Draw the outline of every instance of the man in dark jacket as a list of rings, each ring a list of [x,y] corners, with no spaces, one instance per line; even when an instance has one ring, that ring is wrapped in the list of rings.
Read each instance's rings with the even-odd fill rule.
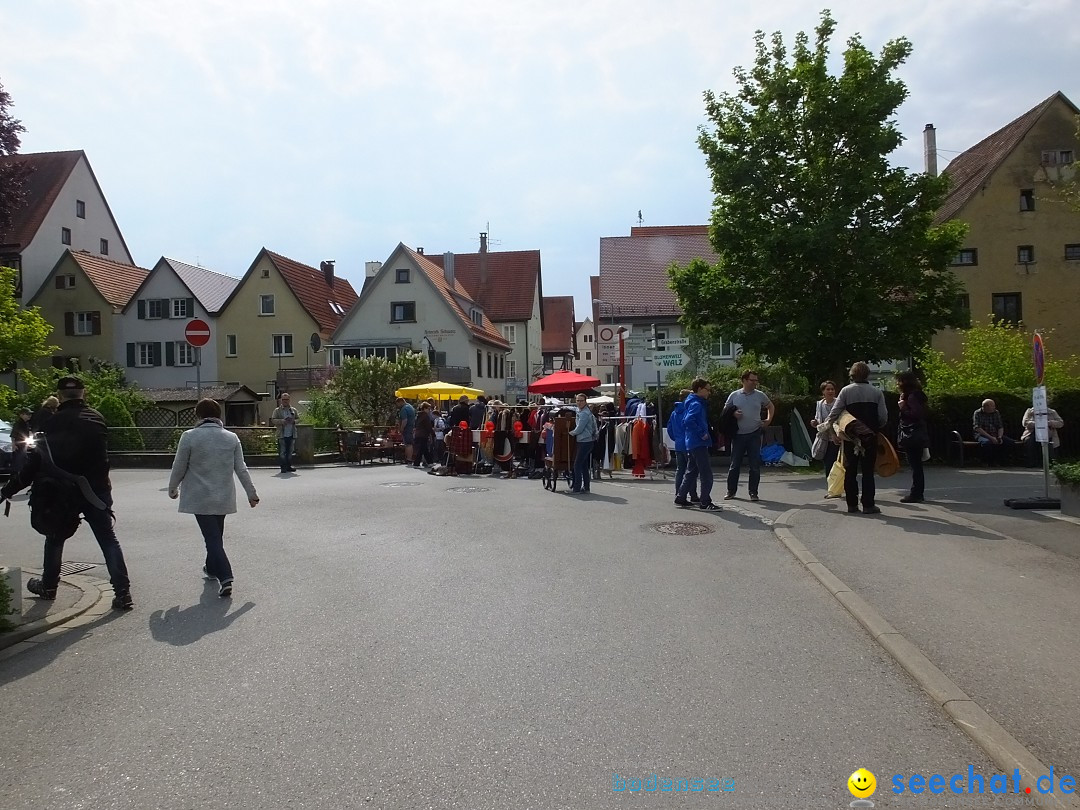
[[[447,422],[447,429],[449,430],[458,427],[461,421],[468,423],[470,422],[470,409],[468,396],[463,394],[459,399],[459,403],[451,409]]]
[[[481,430],[484,426],[484,417],[486,410],[486,398],[482,395],[477,397],[476,401],[469,409],[469,428],[472,430]]]
[[[829,426],[836,422],[845,411],[865,426],[866,439],[857,443],[848,438],[849,432],[845,434],[843,445],[845,472],[845,492],[848,513],[857,513],[859,509],[859,487],[857,476],[861,470],[862,476],[862,512],[868,514],[878,514],[881,510],[876,505],[875,467],[877,455],[877,434],[886,426],[888,415],[883,392],[869,383],[869,367],[867,363],[860,361],[852,365],[849,373],[852,383],[842,388],[835,400],[827,421]]]
[[[57,393],[60,403],[56,413],[48,422],[45,433],[49,451],[55,466],[71,474],[84,477],[99,507],[82,495],[77,509],[89,525],[102,551],[114,591],[113,609],[130,610],[133,604],[124,556],[113,527],[112,499],[107,446],[107,427],[101,414],[84,403],[84,384],[78,377],[66,376],[59,380]],[[29,579],[27,590],[45,600],[55,599],[59,581],[65,538],[46,536],[42,577]],[[8,498],[31,484],[41,465],[30,463],[0,491],[0,497]]]

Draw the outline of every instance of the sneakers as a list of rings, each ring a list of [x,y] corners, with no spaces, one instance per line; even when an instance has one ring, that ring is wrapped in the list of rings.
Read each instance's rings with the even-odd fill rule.
[[[47,601],[51,601],[55,600],[57,592],[57,588],[45,589],[40,578],[30,578],[27,583],[27,589],[30,593],[35,595],[39,598]]]
[[[204,565],[202,568],[202,573],[204,580],[217,580],[213,575],[209,574],[207,567]]]
[[[676,497],[674,500],[674,504],[681,507],[687,507],[691,505],[690,501]]]
[[[703,511],[721,511],[721,507],[713,502],[707,503],[702,503],[698,508]]]
[[[223,598],[231,597],[233,586],[233,580],[222,581],[219,586],[219,596]]]
[[[728,492],[724,497],[724,500],[731,500],[735,499],[736,495],[736,494],[732,492]]]
[[[752,494],[749,496],[751,502],[759,502],[760,500],[759,496],[756,494]]]
[[[692,504],[700,504],[700,498],[695,494],[690,494],[688,497],[688,501]]]
[[[114,610],[127,611],[132,610],[134,606],[133,600],[129,592],[127,593],[119,594],[115,595],[112,601],[112,607]]]

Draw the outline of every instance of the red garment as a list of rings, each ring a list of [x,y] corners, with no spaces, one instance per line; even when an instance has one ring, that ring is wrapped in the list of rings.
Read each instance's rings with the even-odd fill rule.
[[[631,445],[634,461],[633,476],[645,478],[645,468],[651,464],[651,452],[648,427],[645,419],[638,419],[633,424],[631,436]]]

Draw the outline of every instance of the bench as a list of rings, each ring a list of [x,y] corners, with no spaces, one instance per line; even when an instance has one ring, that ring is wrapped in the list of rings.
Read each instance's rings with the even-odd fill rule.
[[[954,456],[958,462],[954,466],[964,467],[965,458],[973,455],[978,456],[980,446],[977,441],[965,439],[959,431],[953,430],[950,435],[948,450],[949,463],[952,463]],[[1023,443],[1014,439],[1011,452],[1013,456],[1012,462],[1023,453]]]

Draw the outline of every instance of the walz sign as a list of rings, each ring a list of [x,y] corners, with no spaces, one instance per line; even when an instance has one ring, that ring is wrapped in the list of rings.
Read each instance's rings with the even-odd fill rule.
[[[680,368],[685,365],[687,359],[685,354],[681,352],[669,352],[667,353],[657,353],[653,355],[653,364],[657,369],[670,368]]]

